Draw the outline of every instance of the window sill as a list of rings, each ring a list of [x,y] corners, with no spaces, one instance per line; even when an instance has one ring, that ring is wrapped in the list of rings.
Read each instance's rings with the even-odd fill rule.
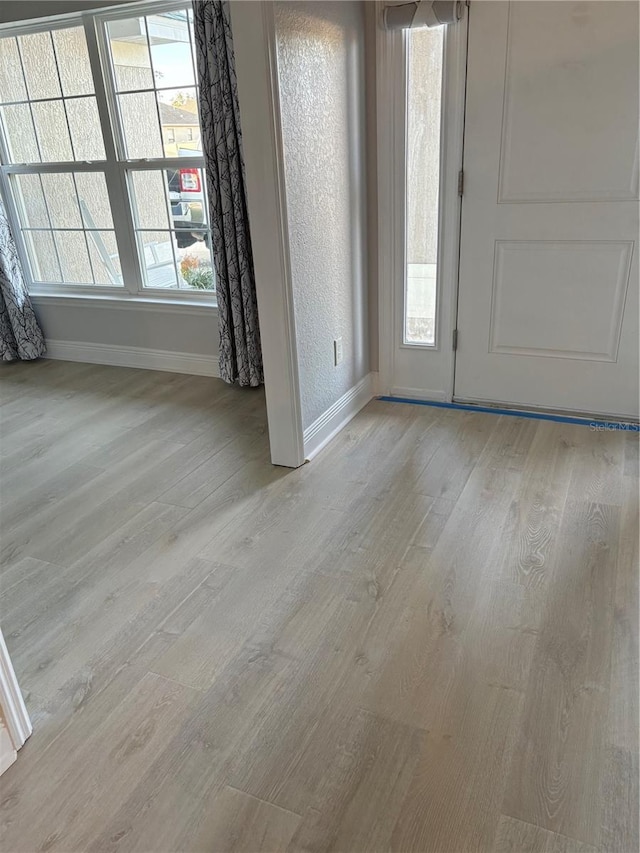
[[[162,298],[146,296],[132,296],[108,294],[69,293],[51,292],[37,290],[30,292],[31,301],[37,306],[57,306],[103,308],[121,310],[129,310],[176,313],[185,314],[208,314],[212,312],[217,312],[217,303],[214,297],[203,298],[202,296],[174,298]]]

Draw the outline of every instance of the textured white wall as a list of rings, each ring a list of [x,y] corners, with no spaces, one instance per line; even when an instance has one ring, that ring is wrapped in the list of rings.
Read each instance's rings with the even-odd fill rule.
[[[290,246],[299,360],[303,423],[305,429],[369,371],[368,311],[366,257],[366,199],[364,83],[364,11],[362,2],[295,2],[276,2],[275,15]],[[334,367],[333,339],[343,338],[344,361]]]

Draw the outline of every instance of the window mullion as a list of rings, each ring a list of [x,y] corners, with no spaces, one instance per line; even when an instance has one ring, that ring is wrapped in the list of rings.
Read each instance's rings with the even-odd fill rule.
[[[92,276],[94,286],[97,284],[95,270],[89,243],[88,230],[88,224],[85,220],[85,213],[82,206],[79,193],[75,174],[72,172],[72,177],[80,219],[83,229],[83,233],[87,252],[87,256]]]
[[[39,136],[36,126],[33,112],[33,108],[30,96],[29,86],[27,82],[27,76],[25,72],[21,45],[19,39],[16,39],[16,46],[22,75],[24,83],[25,92],[28,100],[29,112],[33,129],[34,137],[40,162],[43,161],[42,153]],[[7,154],[8,152],[8,145],[7,147]]]
[[[69,138],[69,142],[71,149],[73,161],[77,160],[76,152],[67,108],[64,89],[61,76],[58,55],[52,31],[49,31],[49,37],[57,75],[60,92],[60,96]]]
[[[101,58],[99,37],[97,27],[104,27],[103,22],[95,22],[92,17],[85,17],[83,21],[93,78],[98,111],[103,132],[106,157],[104,168],[114,223],[116,241],[120,258],[124,288],[133,295],[137,295],[142,288],[141,271],[135,237],[131,206],[129,202],[125,168],[118,160],[115,135],[109,108],[108,89],[110,82],[104,70]]]
[[[193,15],[193,10],[186,10],[187,12],[188,23],[187,30],[189,38],[191,62],[194,74],[196,100],[199,104],[199,81],[198,70],[196,66],[196,54],[194,42],[191,31],[191,20],[189,12]]]
[[[51,237],[55,252],[58,268],[60,275],[60,283],[64,282],[63,266],[61,260],[56,235],[54,231],[52,218],[43,183],[41,173],[38,177],[44,205],[46,211]]]
[[[166,150],[164,144],[164,140],[162,130],[162,122],[157,91],[155,84],[155,69],[148,28],[147,20],[146,16],[143,18],[150,65],[151,69],[152,79],[154,83],[154,89],[151,90],[154,99],[158,124],[158,128],[163,154],[166,154]]]
[[[0,194],[3,199],[8,219],[11,224],[18,255],[20,260],[27,288],[30,292],[33,283],[31,273],[30,255],[20,224],[18,212],[13,193],[13,188],[9,186],[10,178],[4,167],[0,169]]]

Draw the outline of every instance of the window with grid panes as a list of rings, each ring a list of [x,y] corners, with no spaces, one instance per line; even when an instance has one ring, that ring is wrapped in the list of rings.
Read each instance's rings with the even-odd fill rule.
[[[91,290],[131,296],[192,296],[196,291],[211,299],[215,289],[199,118],[192,13],[191,6],[156,3],[121,7],[105,15],[84,15],[56,22],[55,28],[38,23],[0,31],[0,141],[2,188],[31,286],[38,292]]]

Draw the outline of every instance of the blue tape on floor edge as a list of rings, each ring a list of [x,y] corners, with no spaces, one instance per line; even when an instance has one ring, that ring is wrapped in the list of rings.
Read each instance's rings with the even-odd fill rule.
[[[423,400],[399,397],[380,396],[376,399],[384,402],[401,403],[448,409],[477,412],[548,421],[588,426],[602,431],[617,430],[633,432],[640,432],[640,424],[628,422],[602,421],[599,420],[534,412],[505,409],[465,404]]]

